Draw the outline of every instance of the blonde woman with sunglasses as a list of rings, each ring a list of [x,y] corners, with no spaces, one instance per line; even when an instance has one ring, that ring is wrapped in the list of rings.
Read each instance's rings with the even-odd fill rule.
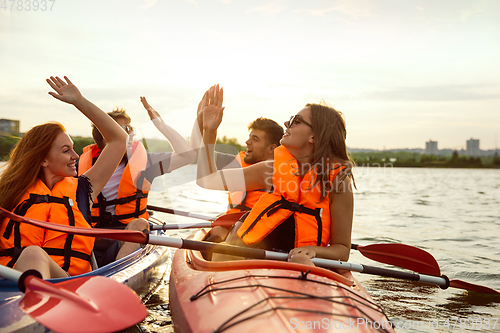
[[[350,249],[354,202],[352,189],[355,183],[351,171],[352,161],[346,152],[346,128],[342,114],[330,106],[319,104],[308,104],[284,123],[286,128],[280,147],[276,148],[274,154],[274,161],[263,161],[242,169],[216,170],[213,148],[223,113],[223,90],[217,85],[211,88],[202,108],[203,116],[203,138],[204,146],[199,154],[197,184],[205,188],[230,191],[241,190],[246,191],[264,187],[268,191],[253,208],[243,221],[236,224],[226,241],[232,244],[244,245],[285,252],[289,252],[289,260],[312,265],[311,259],[315,257],[347,261],[349,257]]]

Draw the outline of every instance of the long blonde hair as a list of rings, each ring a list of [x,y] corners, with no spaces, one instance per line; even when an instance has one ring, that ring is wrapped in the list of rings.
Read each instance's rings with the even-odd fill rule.
[[[26,191],[41,177],[42,171],[41,165],[49,152],[58,134],[65,131],[64,126],[57,122],[51,122],[36,126],[29,130],[21,139],[11,153],[4,170],[0,176],[0,206],[7,210],[12,211],[19,202]]]

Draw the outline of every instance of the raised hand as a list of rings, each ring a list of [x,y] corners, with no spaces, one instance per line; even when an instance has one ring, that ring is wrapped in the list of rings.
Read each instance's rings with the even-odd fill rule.
[[[223,99],[223,89],[217,84],[208,89],[208,96],[205,92],[206,98],[205,95],[200,103],[207,103],[202,107],[203,119],[203,128],[206,130],[217,130],[222,120],[223,113],[224,107],[222,107]],[[206,102],[203,101],[207,98]]]
[[[82,95],[76,86],[70,81],[68,77],[64,76],[65,82],[57,76],[55,77],[51,76],[50,79],[46,79],[47,83],[58,93],[50,92],[49,93],[51,96],[62,101],[73,105],[82,99]]]
[[[208,96],[210,89],[204,93],[204,94],[200,102],[199,103],[197,110],[197,120],[199,125],[200,131],[203,131],[203,110],[207,105],[208,107]]]
[[[141,96],[140,99],[144,107],[147,111],[150,118],[152,120],[158,117],[160,117],[160,114],[151,107],[147,101],[145,97]]]

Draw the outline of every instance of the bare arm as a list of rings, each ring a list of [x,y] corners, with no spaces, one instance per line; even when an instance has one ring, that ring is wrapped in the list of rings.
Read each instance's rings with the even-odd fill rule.
[[[215,155],[214,148],[216,140],[218,127],[221,123],[224,109],[222,106],[223,98],[223,90],[217,85],[209,88],[208,95],[205,93],[206,102],[202,109],[203,119],[203,144],[199,151],[197,184],[202,187],[209,189],[219,190],[242,191],[262,188],[266,186],[265,179],[265,175],[269,174],[269,169],[272,175],[272,162],[263,162],[255,164],[246,168],[229,169],[218,171],[215,164]]]
[[[197,116],[195,121],[193,127],[190,140],[190,145],[197,155],[202,144],[203,122],[203,113],[202,111],[204,107],[208,106],[208,95],[210,90],[211,89],[207,90],[199,103],[197,110]]]
[[[352,183],[350,177],[346,177],[340,187],[340,192],[331,194],[330,212],[331,218],[331,237],[330,246],[323,248],[327,251],[321,254],[321,257],[329,259],[339,259],[347,262],[349,258],[351,243],[352,227],[353,219],[354,201]]]
[[[164,122],[160,115],[150,106],[145,97],[139,97],[142,103],[156,128],[161,132],[170,143],[173,149],[168,170],[168,172],[192,163],[196,157],[196,152],[192,150],[190,146],[180,134]]]
[[[127,134],[115,121],[99,108],[82,96],[74,84],[65,76],[66,83],[58,77],[52,77],[46,80],[49,84],[56,92],[48,92],[51,96],[62,101],[73,105],[79,110],[91,121],[96,125],[106,141],[106,145],[99,157],[94,166],[87,171],[84,175],[89,178],[93,190],[92,195],[92,201],[96,198],[110,178],[123,157],[126,147]]]
[[[304,254],[310,258],[318,257],[328,259],[347,261],[349,258],[351,242],[352,225],[353,217],[354,202],[351,179],[347,176],[342,183],[340,193],[330,193],[331,238],[329,246],[324,247],[316,246],[307,246],[296,248],[290,251],[289,258],[297,254]]]

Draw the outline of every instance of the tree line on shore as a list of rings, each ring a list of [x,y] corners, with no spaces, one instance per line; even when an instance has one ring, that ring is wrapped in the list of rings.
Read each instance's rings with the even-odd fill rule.
[[[389,166],[396,167],[437,167],[448,168],[452,167],[473,168],[500,168],[500,158],[496,152],[495,155],[487,157],[475,157],[459,156],[457,150],[450,155],[446,156],[424,155],[417,153],[402,151],[395,152],[389,151],[381,151],[377,152],[354,152],[350,155],[358,166],[377,167]],[[18,136],[6,135],[0,135],[0,161],[6,161],[11,151],[20,139]],[[244,151],[245,147],[239,144],[235,138],[228,138],[225,136],[221,139],[217,139],[217,143],[223,152],[235,154],[239,151]],[[148,151],[155,152],[159,152],[172,151],[168,141],[159,139],[142,140]],[[84,147],[93,143],[92,137],[83,137],[77,136],[72,138],[74,145],[75,152],[81,155]]]
[[[447,156],[426,155],[402,151],[397,152],[385,151],[379,152],[359,152],[351,153],[352,158],[358,166],[372,166],[415,167],[444,168],[500,168],[500,158],[496,152],[493,156],[485,157],[476,157],[460,156],[457,151]]]

